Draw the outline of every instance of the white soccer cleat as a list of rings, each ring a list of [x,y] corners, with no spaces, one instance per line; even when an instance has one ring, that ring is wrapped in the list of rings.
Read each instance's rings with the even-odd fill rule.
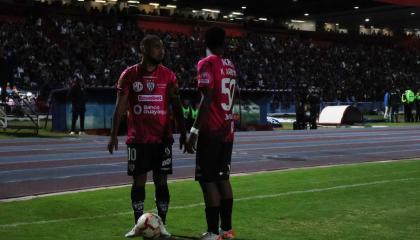
[[[160,230],[160,237],[163,238],[170,238],[171,236],[171,235],[166,228],[164,224],[162,224],[159,226]]]
[[[203,234],[200,238],[200,240],[222,240],[221,236],[218,235],[210,232],[207,232]]]
[[[71,135],[75,135],[75,133],[76,132],[72,131],[68,134]]]
[[[86,135],[84,131],[80,131],[79,133],[79,137],[80,136]]]
[[[136,224],[130,231],[125,234],[126,239],[127,238],[131,238],[134,237],[142,235],[141,234],[141,233],[138,228]]]

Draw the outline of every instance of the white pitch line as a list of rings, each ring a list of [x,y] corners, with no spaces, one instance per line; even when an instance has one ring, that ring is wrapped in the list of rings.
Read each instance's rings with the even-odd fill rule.
[[[395,182],[403,182],[407,181],[416,180],[420,178],[404,178],[402,179],[398,179],[377,181],[345,185],[340,185],[332,187],[324,188],[319,188],[304,190],[296,191],[292,191],[274,194],[264,195],[257,195],[249,197],[239,198],[235,199],[235,202],[252,200],[272,198],[294,195],[310,193],[322,192],[334,190],[360,187],[374,185],[385,184]],[[10,224],[4,224],[0,225],[0,228],[10,228],[28,225],[33,225],[57,223],[71,221],[88,220],[102,218],[106,218],[116,216],[132,214],[131,210],[126,212],[122,212],[110,214],[87,217],[68,218],[51,220],[47,220],[28,222],[18,222]],[[171,210],[178,209],[185,209],[197,207],[204,206],[204,203],[199,203],[191,204],[180,206],[176,206],[170,207]]]

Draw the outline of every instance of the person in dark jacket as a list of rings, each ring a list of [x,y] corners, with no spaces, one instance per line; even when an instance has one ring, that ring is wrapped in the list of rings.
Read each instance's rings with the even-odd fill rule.
[[[84,125],[86,106],[86,101],[84,85],[83,81],[80,77],[76,76],[75,75],[74,80],[74,81],[70,89],[68,94],[68,98],[71,100],[72,106],[72,119],[71,130],[70,135],[75,135],[75,127],[77,119],[80,117],[80,128],[79,135],[84,135]]]
[[[401,96],[400,90],[398,89],[393,89],[390,91],[389,104],[391,108],[390,112],[391,114],[391,122],[398,122],[398,118],[399,110],[401,103],[400,94]]]

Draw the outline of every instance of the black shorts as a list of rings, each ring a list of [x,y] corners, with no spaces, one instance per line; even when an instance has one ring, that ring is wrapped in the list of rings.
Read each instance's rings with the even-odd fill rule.
[[[172,144],[127,144],[128,160],[128,165],[127,174],[130,176],[140,175],[148,172],[152,170],[158,173],[165,174],[172,174]]]
[[[233,142],[224,142],[218,141],[213,138],[205,136],[199,135],[197,144],[196,165],[195,176],[195,180],[203,182],[212,182],[217,181],[228,180],[230,175],[231,165],[231,158],[232,154]]]

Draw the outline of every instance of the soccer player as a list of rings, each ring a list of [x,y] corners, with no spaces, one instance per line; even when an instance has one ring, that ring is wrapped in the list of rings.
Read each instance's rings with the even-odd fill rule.
[[[170,70],[161,64],[164,56],[164,47],[160,37],[153,35],[148,35],[141,41],[140,48],[143,57],[140,63],[126,69],[121,75],[117,84],[117,98],[108,150],[112,154],[114,149],[118,151],[118,130],[122,116],[127,113],[128,130],[126,143],[128,152],[128,174],[134,178],[131,190],[131,200],[135,223],[144,212],[145,186],[148,171],[153,171],[153,179],[155,187],[155,200],[158,213],[164,224],[166,219],[170,198],[169,190],[167,184],[167,175],[172,173],[172,147],[173,141],[169,105],[171,105],[175,117],[181,130],[180,141],[180,149],[185,146],[186,134],[183,120],[178,86],[175,74]],[[140,234],[134,227],[125,237],[133,237]],[[163,237],[171,237],[163,225],[161,230]]]
[[[223,56],[225,41],[225,32],[222,28],[216,27],[212,27],[207,30],[205,36],[205,42],[207,49],[207,57],[199,61],[197,66],[198,82],[198,87],[201,93],[201,99],[198,111],[198,116],[191,129],[186,148],[189,153],[196,152],[196,167],[195,178],[200,184],[203,194],[205,202],[205,212],[207,223],[207,232],[200,238],[204,240],[234,239],[235,234],[232,228],[232,221],[233,195],[231,185],[229,180],[231,159],[234,136],[234,125],[232,111],[235,90],[236,88],[236,71],[232,62]],[[219,218],[221,224],[219,230]]]

